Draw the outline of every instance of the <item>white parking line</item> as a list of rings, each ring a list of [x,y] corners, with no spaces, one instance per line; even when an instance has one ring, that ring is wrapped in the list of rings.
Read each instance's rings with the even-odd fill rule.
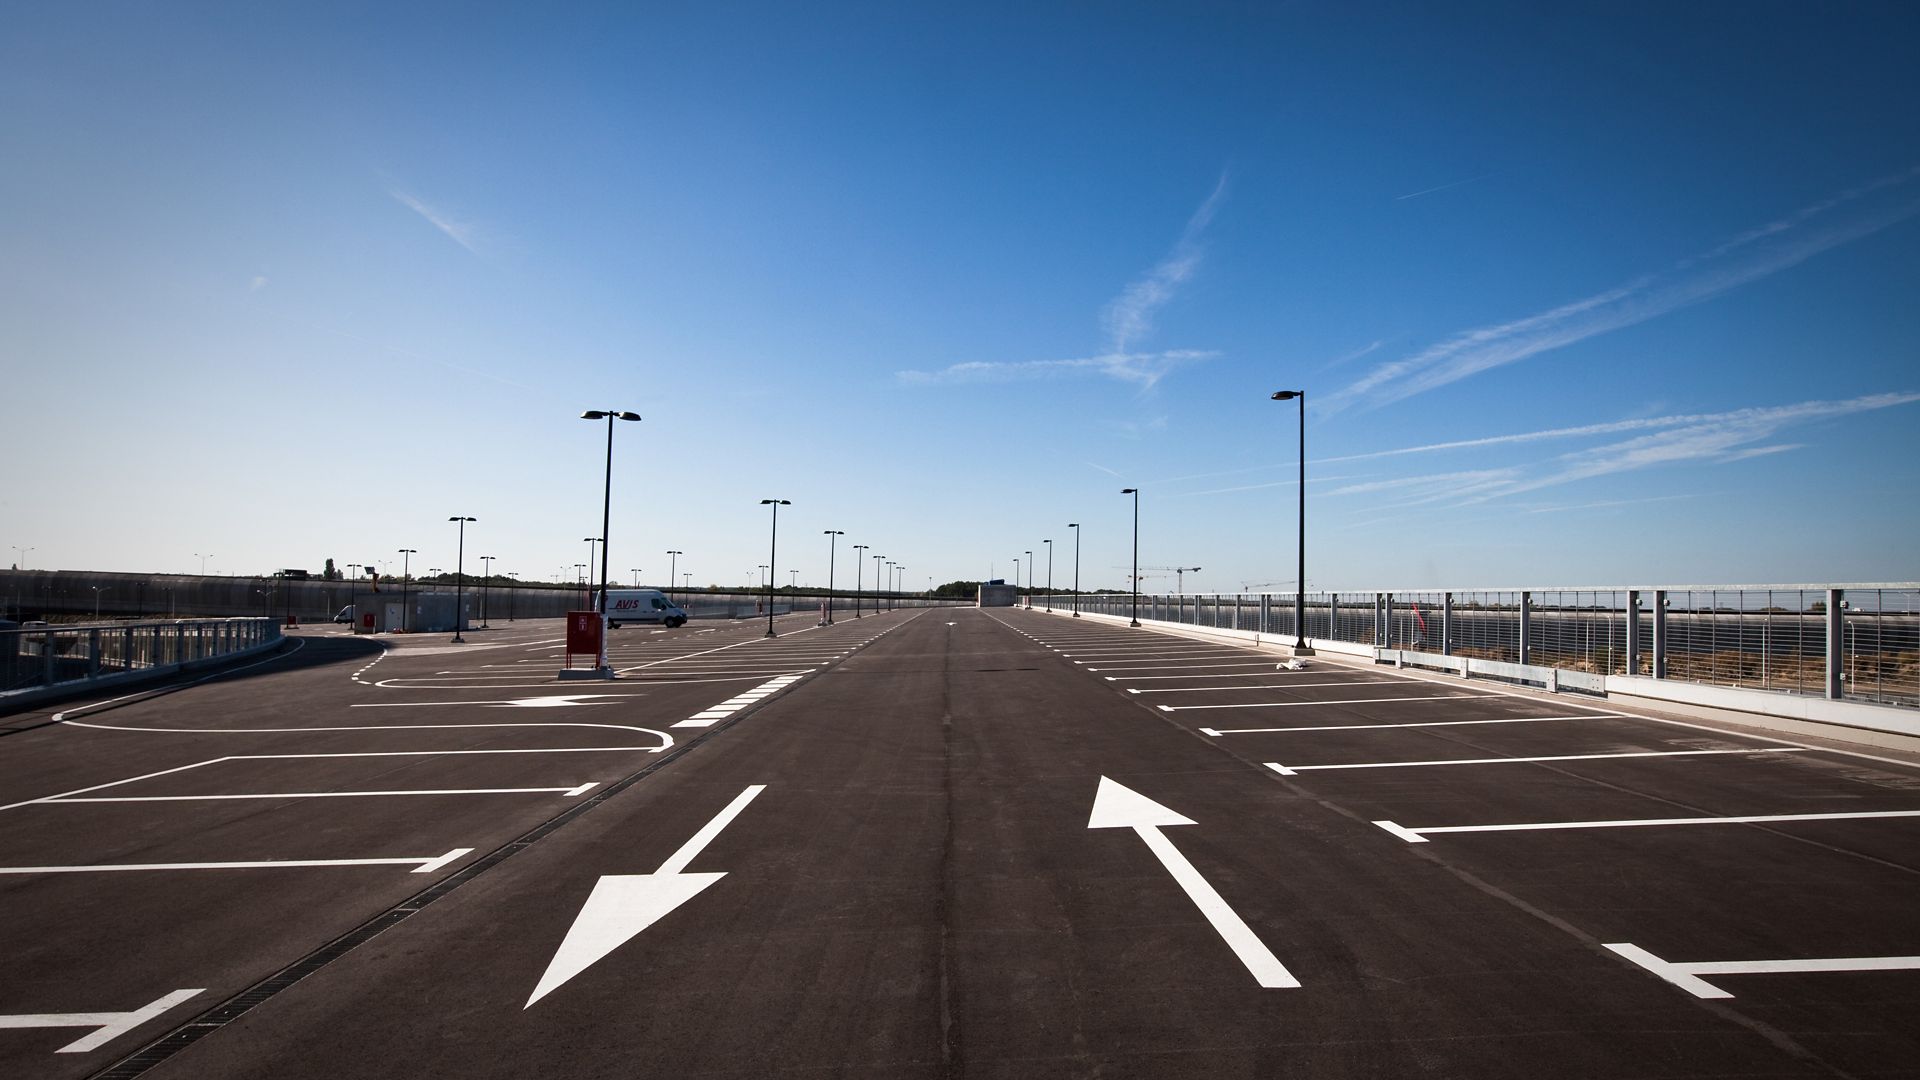
[[[1390,730],[1394,729],[1562,721],[1611,718],[1627,718],[1620,714],[1602,714],[1597,716],[1590,715],[1486,719],[1386,724],[1363,724],[1259,728],[1249,729],[1217,729],[1203,726],[1199,731],[1213,737],[1235,734],[1362,730]]]
[[[1604,947],[1696,996],[1705,999],[1727,999],[1735,996],[1698,977],[1704,975],[1789,974],[1907,970],[1920,969],[1920,956],[1898,956],[1684,963],[1666,961],[1645,949],[1630,943],[1606,943]]]
[[[1288,766],[1267,761],[1264,765],[1282,775],[1295,775],[1300,772],[1308,771],[1515,763],[1715,755],[1808,752],[1802,748],[1786,747],[1763,747],[1746,749],[1637,752],[1522,757],[1503,757],[1468,759],[1443,759],[1437,760]]]
[[[570,787],[381,790],[187,795],[153,796],[89,797],[62,798],[40,800],[40,805],[119,803],[290,799],[495,794],[558,794],[576,796],[595,786],[598,781]]]
[[[1409,828],[1387,820],[1373,821],[1375,825],[1411,843],[1426,842],[1429,834],[1612,828],[1760,823],[1835,820],[1852,820],[1920,817],[1920,810],[1900,810],[1803,814],[1611,820],[1456,826]]]
[[[203,992],[204,988],[178,989],[138,1009],[125,1012],[61,1013],[0,1015],[0,1028],[93,1027],[99,1029],[55,1051],[59,1053],[84,1053],[95,1049],[183,1002]]]
[[[458,848],[440,856],[428,858],[417,857],[319,860],[273,860],[267,861],[85,865],[25,867],[0,867],[0,875],[28,875],[106,872],[297,868],[414,865],[413,873],[429,873],[471,852],[473,848]]]
[[[1212,704],[1189,706],[1155,706],[1160,710],[1168,712],[1213,709],[1235,709],[1316,706],[1375,703],[1422,702],[1430,701],[1474,699],[1492,696],[1481,694],[1453,694],[1434,696],[1393,698],[1343,699],[1339,700],[1229,704]]]
[[[1308,687],[1342,686],[1399,683],[1399,679],[1353,679],[1327,682],[1301,682],[1297,683],[1242,686],[1220,686],[1185,688],[1139,689],[1127,688],[1129,694],[1148,694],[1214,692],[1230,692],[1279,689],[1286,690]]]

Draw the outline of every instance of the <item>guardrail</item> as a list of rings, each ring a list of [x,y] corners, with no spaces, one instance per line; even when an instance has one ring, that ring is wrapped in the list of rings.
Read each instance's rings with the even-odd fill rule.
[[[1304,634],[1298,629],[1295,594],[1139,595],[1139,619],[1250,632],[1273,638],[1342,643],[1600,676],[1628,676],[1891,706],[1920,707],[1920,583],[1888,584],[1709,586],[1380,591],[1305,594]],[[1134,609],[1131,593],[1033,596],[1032,604],[1128,618]]]
[[[53,626],[0,630],[0,693],[13,693],[79,686],[136,674],[159,672],[198,662],[246,653],[277,643],[282,638],[278,621],[264,617],[83,626]]]

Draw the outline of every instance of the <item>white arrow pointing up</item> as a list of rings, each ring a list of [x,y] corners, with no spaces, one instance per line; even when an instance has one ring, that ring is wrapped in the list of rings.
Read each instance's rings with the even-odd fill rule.
[[[766,786],[749,786],[651,874],[601,876],[523,1009],[532,1005],[726,875],[722,872],[688,873],[684,869]]]
[[[1301,985],[1237,914],[1160,831],[1160,827],[1192,825],[1196,822],[1102,775],[1087,828],[1131,828],[1145,842],[1263,988],[1296,988]]]

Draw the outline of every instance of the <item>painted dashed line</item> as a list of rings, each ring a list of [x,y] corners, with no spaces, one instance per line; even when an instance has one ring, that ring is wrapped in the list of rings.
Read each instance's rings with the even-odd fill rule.
[[[807,672],[779,676],[749,691],[693,715],[686,720],[673,724],[673,728],[699,728],[708,727],[744,708],[782,690],[805,677]]]
[[[352,674],[351,679],[357,683],[370,686],[375,684],[360,677],[370,669],[386,658],[390,651],[388,646],[382,643],[380,653],[375,658]]]

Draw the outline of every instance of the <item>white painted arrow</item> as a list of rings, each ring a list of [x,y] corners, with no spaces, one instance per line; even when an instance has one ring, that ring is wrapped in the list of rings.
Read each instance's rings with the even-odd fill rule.
[[[1161,827],[1192,825],[1196,822],[1102,775],[1087,828],[1131,828],[1145,842],[1263,988],[1296,988],[1301,985],[1237,914],[1160,831]]]
[[[601,876],[523,1009],[532,1005],[726,875],[725,872],[687,873],[685,868],[766,786],[749,786],[651,874]]]

